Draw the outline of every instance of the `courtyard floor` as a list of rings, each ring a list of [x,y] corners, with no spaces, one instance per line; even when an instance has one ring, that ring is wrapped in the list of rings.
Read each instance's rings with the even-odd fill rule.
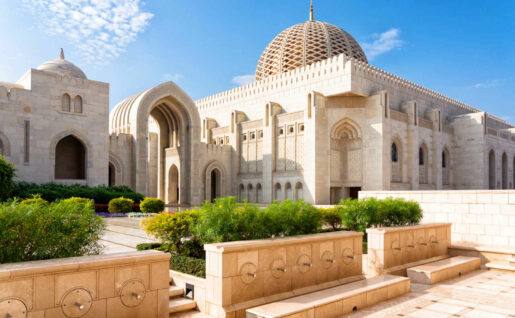
[[[103,253],[106,254],[134,251],[136,250],[136,244],[156,242],[158,241],[150,237],[141,229],[139,227],[140,221],[144,218],[133,218],[131,219],[123,217],[125,218],[106,218],[104,219],[107,224],[107,229],[101,239],[101,241],[105,247]]]

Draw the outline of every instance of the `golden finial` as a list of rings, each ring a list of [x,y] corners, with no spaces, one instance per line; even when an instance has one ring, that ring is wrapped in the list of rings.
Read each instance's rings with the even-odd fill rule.
[[[61,48],[60,52],[59,59],[65,59],[64,54],[64,52],[62,48]]]
[[[313,0],[311,0],[310,9],[310,21],[313,21]]]

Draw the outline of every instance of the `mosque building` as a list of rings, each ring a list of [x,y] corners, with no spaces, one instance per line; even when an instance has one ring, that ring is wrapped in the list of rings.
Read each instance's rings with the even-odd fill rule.
[[[331,204],[348,197],[356,197],[359,190],[513,189],[515,182],[515,127],[497,117],[370,65],[361,47],[352,36],[337,26],[314,20],[312,10],[310,19],[282,31],[268,45],[259,59],[253,83],[195,101],[173,82],[166,82],[123,100],[109,113],[109,84],[88,79],[78,67],[66,60],[62,51],[59,58],[30,70],[15,83],[0,82],[0,153],[16,165],[18,178],[25,181],[96,185],[126,185],[146,195],[161,198],[170,204],[196,205],[216,197],[231,195],[257,203],[269,203],[274,200],[301,199],[317,204]]]

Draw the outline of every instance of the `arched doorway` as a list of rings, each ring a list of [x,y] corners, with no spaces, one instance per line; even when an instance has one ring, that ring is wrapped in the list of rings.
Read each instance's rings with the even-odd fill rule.
[[[129,134],[133,135],[134,145],[132,152],[132,175],[126,177],[135,191],[148,195],[151,191],[155,192],[157,197],[169,201],[167,197],[173,190],[167,189],[167,183],[169,171],[165,169],[175,162],[178,170],[179,182],[179,196],[176,201],[184,204],[199,205],[204,191],[195,191],[202,188],[203,178],[199,177],[200,131],[201,124],[199,114],[195,104],[185,92],[172,82],[166,82],[128,98],[118,104],[110,115],[110,126],[111,134]],[[155,127],[151,127],[153,121]],[[154,144],[152,138],[156,138]]]
[[[262,203],[263,199],[262,194],[262,187],[260,183],[259,182],[256,186],[256,203]]]
[[[55,150],[55,179],[76,180],[86,180],[86,149],[81,141],[72,135],[68,135],[60,140],[57,144]]]
[[[428,176],[428,149],[425,143],[423,143],[419,148],[418,156],[419,166],[419,184],[427,184],[429,183]]]
[[[283,197],[281,185],[280,183],[276,183],[274,189],[274,200],[282,201],[283,199]]]
[[[248,202],[252,202],[251,203],[255,202],[255,195],[253,187],[253,185],[249,183],[247,186],[247,194]]]
[[[507,154],[505,153],[503,153],[502,158],[502,189],[508,189],[508,163]]]
[[[441,164],[442,170],[442,184],[445,185],[449,185],[450,183],[449,169],[450,167],[450,157],[449,152],[447,148],[443,148],[445,149],[442,152]]]
[[[175,203],[180,203],[179,186],[179,171],[176,165],[172,165],[169,170],[168,179],[168,203],[174,204]]]
[[[212,202],[217,198],[221,197],[222,190],[221,181],[221,172],[216,168],[215,168],[211,171],[210,176],[211,176],[210,185],[211,191],[209,200]]]
[[[288,199],[293,200],[293,190],[290,182],[287,182],[285,185],[285,199]]]
[[[108,185],[111,186],[117,185],[116,184],[116,170],[114,166],[111,162],[109,162],[108,171],[109,175],[108,180]]]
[[[297,201],[303,199],[303,186],[301,182],[297,182],[295,187],[296,195],[295,193],[295,198]]]
[[[489,153],[488,166],[489,164],[489,189],[496,189],[496,171],[495,154],[493,150],[492,149]]]

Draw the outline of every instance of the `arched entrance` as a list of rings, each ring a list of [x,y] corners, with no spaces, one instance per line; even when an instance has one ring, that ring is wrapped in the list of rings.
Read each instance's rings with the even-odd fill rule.
[[[226,195],[225,186],[225,170],[223,166],[220,162],[216,161],[211,161],[205,168],[203,172],[203,184],[204,182],[203,200],[213,202],[217,198],[222,197]]]
[[[179,186],[179,171],[176,165],[172,165],[169,170],[168,177],[168,195],[167,202],[172,204],[176,203],[180,203]]]
[[[506,153],[503,153],[502,158],[502,189],[508,189],[508,159]]]
[[[351,189],[360,189],[362,185],[362,136],[360,127],[356,122],[349,118],[344,118],[333,125],[330,137],[331,156],[330,174],[331,178],[330,199],[330,204],[337,204],[341,199],[349,196]]]
[[[175,84],[171,82],[167,82],[130,97],[118,104],[111,114],[110,119],[111,134],[132,134],[134,138],[132,175],[128,176],[132,187],[137,191],[144,194],[155,193],[157,197],[164,199],[172,192],[177,193],[175,188],[167,189],[169,174],[165,169],[173,163],[177,163],[179,182],[177,203],[197,205],[201,203],[202,187],[202,178],[199,169],[200,119],[196,106],[189,96]]]
[[[113,186],[116,185],[116,170],[113,164],[110,161],[108,168],[108,172],[109,176],[108,179],[108,184],[109,186]]]
[[[214,168],[211,172],[211,180],[210,184],[211,190],[209,201],[213,202],[216,198],[221,197],[221,175],[220,171],[216,168]]]
[[[72,135],[68,135],[60,140],[57,144],[55,150],[55,179],[76,180],[86,180],[86,149],[82,143],[82,142]]]

